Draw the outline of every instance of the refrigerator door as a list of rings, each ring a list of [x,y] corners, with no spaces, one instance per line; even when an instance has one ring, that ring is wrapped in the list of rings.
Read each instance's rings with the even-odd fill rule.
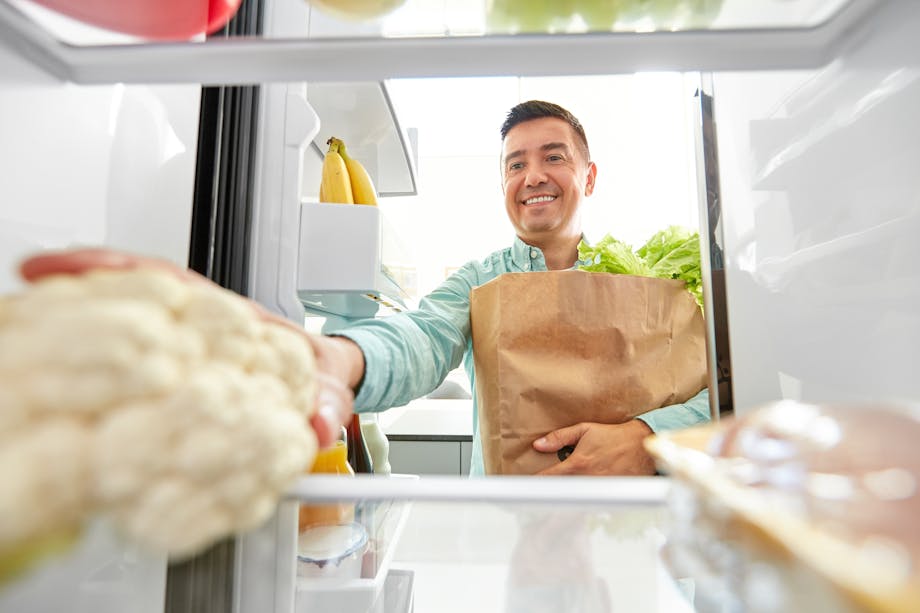
[[[736,411],[779,397],[838,400],[917,397],[920,332],[917,231],[918,89],[920,6],[912,0],[800,1],[775,4],[803,8],[792,23],[785,19],[728,21],[725,27],[681,32],[615,32],[526,36],[461,32],[454,36],[390,36],[377,29],[355,37],[320,38],[237,40],[155,45],[69,41],[25,11],[29,3],[0,1],[1,76],[6,84],[0,106],[4,192],[0,247],[7,270],[28,250],[87,243],[125,247],[185,262],[198,86],[111,85],[161,83],[275,83],[265,90],[264,117],[274,110],[291,121],[264,125],[276,146],[266,147],[259,181],[264,206],[257,215],[253,270],[253,296],[297,322],[304,316],[295,291],[297,245],[278,229],[299,227],[299,156],[321,121],[305,103],[304,81],[373,80],[414,76],[600,74],[648,69],[714,71],[714,100],[719,142],[726,281]],[[444,503],[406,519],[389,571],[412,570],[381,585],[411,585],[415,610],[443,610],[454,604],[501,611],[563,603],[536,581],[548,564],[533,568],[530,583],[522,583],[509,563],[521,534],[552,505],[578,518],[565,524],[560,548],[528,553],[525,547],[542,541],[522,541],[525,559],[577,564],[582,611],[613,609],[611,598],[626,595],[622,610],[676,610],[680,590],[663,595],[655,550],[657,524],[645,523],[660,509],[663,493],[643,480],[592,482],[581,495],[576,481],[511,488],[487,479],[474,486],[428,482],[412,494],[400,493],[398,483],[382,479],[386,492],[361,491],[356,498],[421,501],[441,490]],[[242,538],[238,549],[239,611],[290,613],[299,604],[294,509],[287,503],[267,526]],[[620,529],[633,521],[649,529],[633,550],[597,527]],[[313,18],[305,4],[289,0],[268,5],[292,12],[301,28]],[[115,603],[116,610],[155,610],[157,596]],[[457,561],[470,562],[471,572],[450,580],[448,598],[440,592]],[[484,498],[501,503],[481,513],[465,503]],[[84,583],[57,583],[79,603]],[[313,502],[324,500],[317,488],[297,493]],[[592,527],[587,550],[575,527]],[[410,607],[397,587],[391,606]],[[122,112],[132,118],[127,132],[120,132]],[[494,592],[466,589],[481,580]],[[643,513],[618,515],[623,506]],[[501,489],[488,495],[470,487]],[[5,286],[16,285],[8,271]]]
[[[0,45],[0,219],[0,295],[22,288],[17,269],[21,259],[43,250],[102,245],[166,259],[183,267],[187,262],[197,139],[200,86],[194,85],[120,85],[81,86],[54,80],[5,47]],[[88,526],[73,548],[20,582],[0,587],[0,612],[68,610],[74,613],[160,613],[163,609],[167,567],[165,557],[146,553],[120,540],[102,521]],[[6,437],[16,434],[1,432],[0,448],[6,448]],[[3,469],[0,478],[5,482],[15,480]],[[12,495],[5,487],[2,496]]]
[[[920,161],[920,125],[915,114],[920,102],[920,54],[913,35],[920,26],[920,4],[894,1],[878,15],[871,32],[825,68],[817,70],[714,74],[714,81],[722,186],[722,227],[725,237],[725,266],[735,405],[738,412],[777,398],[846,403],[920,398],[920,380],[915,373],[920,360],[920,276],[914,263],[920,258],[920,195],[916,170]]]

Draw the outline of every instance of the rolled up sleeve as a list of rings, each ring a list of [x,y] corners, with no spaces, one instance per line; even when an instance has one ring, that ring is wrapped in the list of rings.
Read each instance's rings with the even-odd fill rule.
[[[637,417],[648,425],[654,433],[685,428],[709,422],[711,418],[709,404],[709,390],[705,388],[696,395],[683,403],[671,405],[650,411]]]

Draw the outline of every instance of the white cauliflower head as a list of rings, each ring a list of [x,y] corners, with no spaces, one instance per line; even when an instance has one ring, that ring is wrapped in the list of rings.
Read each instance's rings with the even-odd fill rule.
[[[308,340],[294,330],[262,319],[250,305],[232,293],[207,283],[187,283],[168,271],[138,269],[127,271],[100,271],[78,276],[58,276],[39,281],[21,294],[0,300],[0,552],[66,526],[78,525],[90,513],[108,514],[129,538],[175,557],[187,556],[228,535],[250,529],[268,517],[287,484],[310,467],[318,444],[308,420],[313,411],[315,363]]]

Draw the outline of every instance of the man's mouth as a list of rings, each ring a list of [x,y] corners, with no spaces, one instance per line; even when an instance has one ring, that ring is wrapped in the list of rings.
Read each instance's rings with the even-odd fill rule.
[[[550,195],[543,195],[524,199],[523,203],[525,206],[530,205],[553,201],[556,199],[556,196]]]

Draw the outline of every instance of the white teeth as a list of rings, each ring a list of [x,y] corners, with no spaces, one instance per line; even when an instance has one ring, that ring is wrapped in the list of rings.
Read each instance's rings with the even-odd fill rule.
[[[554,200],[557,197],[553,196],[540,196],[525,200],[524,203],[526,205],[538,203],[542,202],[546,202]]]

